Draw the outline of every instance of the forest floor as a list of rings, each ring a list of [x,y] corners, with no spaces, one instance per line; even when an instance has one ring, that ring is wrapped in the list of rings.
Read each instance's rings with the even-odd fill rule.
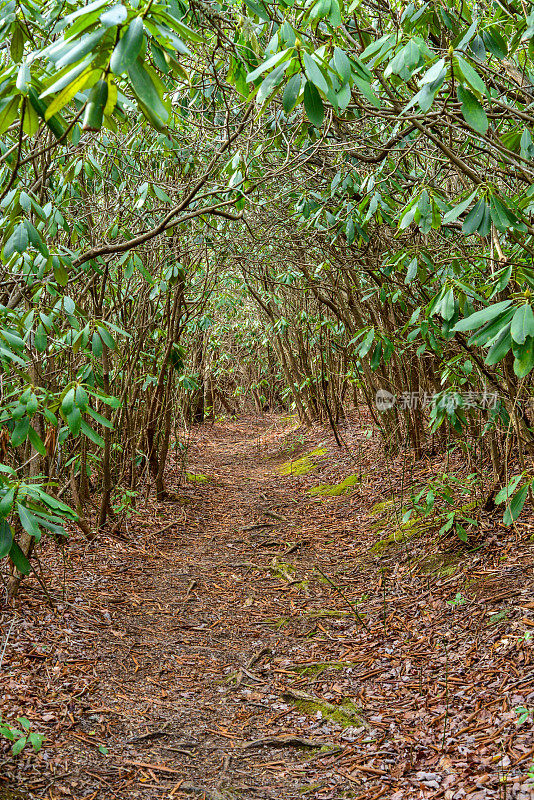
[[[399,528],[396,514],[411,490],[445,471],[462,473],[461,464],[430,456],[414,464],[410,454],[387,460],[368,420],[357,417],[341,430],[349,450],[337,448],[329,430],[299,430],[291,420],[273,416],[220,422],[192,430],[186,479],[177,459],[167,475],[170,500],[141,507],[121,529],[88,543],[74,534],[64,555],[51,543],[42,555],[43,573],[53,609],[36,579],[24,581],[16,608],[0,611],[0,708],[7,717],[23,713],[47,739],[41,752],[15,758],[0,744],[0,800],[30,799],[171,798],[313,800],[352,798],[363,800],[532,798],[527,774],[534,757],[533,718],[516,710],[534,705],[533,519],[506,530],[495,514],[485,516],[464,545],[453,532],[437,539],[440,523]],[[344,494],[310,494],[310,489],[347,479]]]

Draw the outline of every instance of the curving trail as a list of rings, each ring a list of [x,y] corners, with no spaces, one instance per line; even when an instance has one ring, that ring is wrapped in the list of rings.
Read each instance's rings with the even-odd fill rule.
[[[272,417],[201,428],[193,433],[188,471],[210,479],[181,482],[178,467],[169,472],[168,485],[178,496],[134,517],[127,530],[92,546],[74,543],[70,558],[77,571],[67,581],[67,599],[63,601],[60,560],[50,552],[51,594],[59,600],[58,614],[44,609],[39,585],[29,585],[17,614],[17,631],[6,651],[2,704],[19,703],[36,727],[47,732],[48,743],[39,759],[4,763],[1,784],[29,798],[234,798],[402,800],[406,798],[443,797],[450,799],[498,797],[505,774],[510,798],[531,798],[525,776],[533,743],[529,725],[517,728],[515,706],[532,703],[534,683],[530,643],[519,637],[528,629],[530,586],[522,580],[533,545],[516,546],[516,566],[499,563],[499,552],[471,557],[469,565],[451,559],[452,571],[428,573],[415,568],[425,544],[405,540],[374,552],[369,547],[380,537],[370,507],[389,496],[401,464],[384,467],[377,442],[366,439],[364,423],[354,423],[347,433],[362,478],[342,497],[309,495],[308,488],[337,482],[355,469],[354,460],[338,452],[325,430],[297,431],[286,421]],[[314,469],[301,475],[281,475],[279,467],[291,457],[298,458],[323,444],[327,451],[313,456]],[[447,603],[463,591],[466,603]],[[486,591],[475,591],[477,573]],[[366,629],[353,612],[357,602]],[[493,625],[491,614],[508,611]]]

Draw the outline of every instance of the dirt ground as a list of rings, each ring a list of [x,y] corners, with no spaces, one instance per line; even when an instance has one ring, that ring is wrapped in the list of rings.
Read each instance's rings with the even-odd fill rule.
[[[51,542],[40,557],[49,599],[35,578],[24,582],[15,609],[0,606],[0,708],[7,719],[23,713],[46,739],[42,752],[13,759],[8,746],[0,743],[0,800],[79,798],[155,798],[361,800],[534,798],[527,775],[534,758],[533,718],[516,710],[534,707],[534,623],[532,518],[513,530],[502,528],[499,515],[486,515],[464,545],[453,532],[437,540],[433,527],[398,528],[398,496],[445,470],[440,457],[412,464],[410,453],[387,459],[367,419],[355,418],[341,430],[348,448],[338,449],[329,430],[299,430],[291,419],[271,416],[205,425],[191,433],[186,477],[176,451],[167,479],[171,497],[165,503],[141,505],[123,527],[88,544],[75,533],[64,554]],[[324,494],[348,477],[345,494]]]

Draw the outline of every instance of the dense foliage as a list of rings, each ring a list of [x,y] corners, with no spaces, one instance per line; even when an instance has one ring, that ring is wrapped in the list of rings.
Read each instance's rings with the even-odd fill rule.
[[[533,18],[518,0],[490,4],[323,0],[228,3],[176,0],[68,2],[7,1],[1,3],[0,152],[1,266],[0,555],[11,563],[10,593],[31,569],[31,549],[43,532],[61,537],[65,519],[76,520],[87,536],[95,534],[83,511],[93,492],[99,496],[96,530],[136,492],[141,480],[151,480],[159,499],[165,496],[164,469],[176,422],[196,423],[215,407],[232,414],[250,396],[257,410],[292,406],[306,424],[320,416],[333,426],[352,404],[367,403],[388,447],[413,446],[417,458],[429,449],[461,447],[482,479],[492,464],[486,502],[504,503],[506,523],[516,520],[531,489],[534,442],[529,401],[534,352],[533,274]]]

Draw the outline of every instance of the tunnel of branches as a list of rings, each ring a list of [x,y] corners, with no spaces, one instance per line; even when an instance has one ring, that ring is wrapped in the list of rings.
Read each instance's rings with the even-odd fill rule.
[[[518,0],[483,4],[362,1],[345,7],[336,0],[213,2],[176,0],[133,3],[3,2],[0,96],[0,212],[2,219],[0,318],[1,406],[0,549],[10,594],[30,570],[34,545],[42,535],[61,536],[63,522],[75,522],[89,539],[110,522],[118,493],[148,491],[164,499],[166,462],[190,429],[206,420],[272,413],[294,414],[302,426],[326,425],[341,446],[341,430],[356,413],[367,414],[390,455],[408,449],[416,460],[455,449],[480,483],[480,502],[486,509],[499,504],[509,526],[532,500],[533,421],[530,400],[534,358],[533,269],[533,19]]]

